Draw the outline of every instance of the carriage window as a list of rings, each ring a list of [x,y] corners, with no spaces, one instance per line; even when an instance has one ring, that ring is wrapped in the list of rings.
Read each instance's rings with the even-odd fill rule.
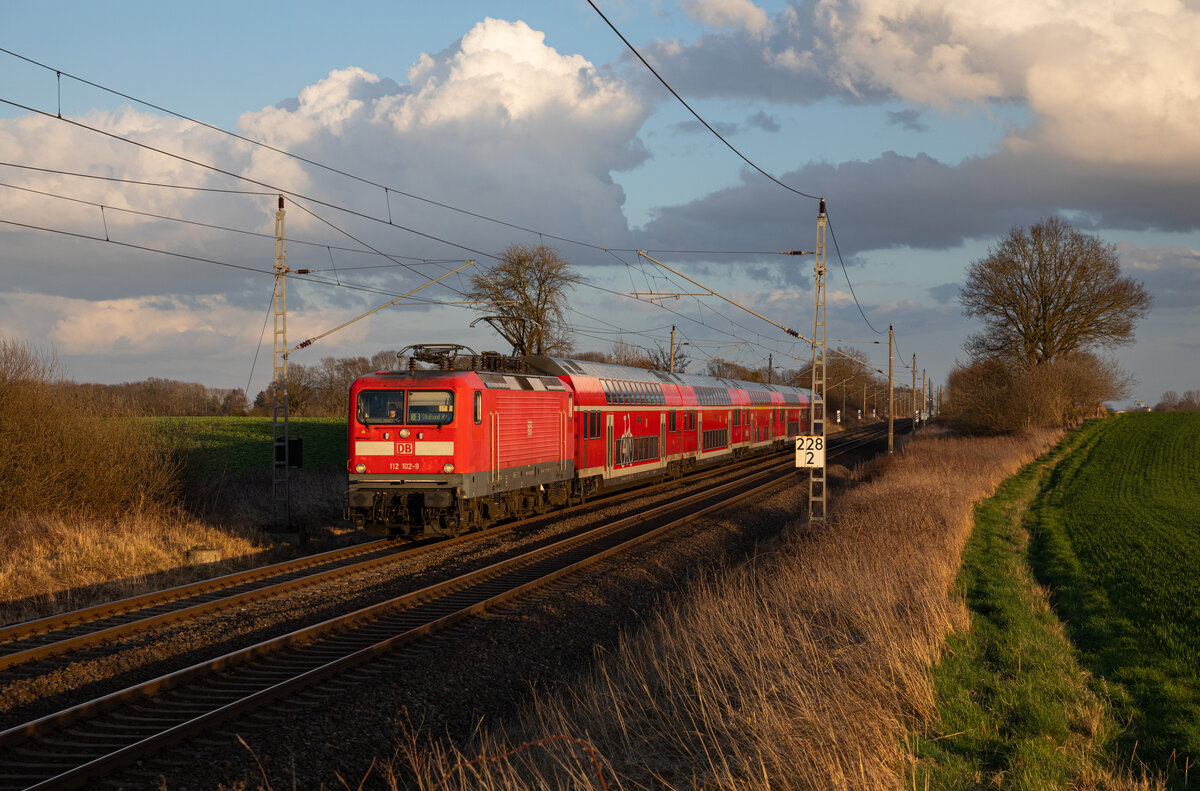
[[[411,425],[440,425],[452,422],[454,400],[452,391],[409,391],[406,422]]]

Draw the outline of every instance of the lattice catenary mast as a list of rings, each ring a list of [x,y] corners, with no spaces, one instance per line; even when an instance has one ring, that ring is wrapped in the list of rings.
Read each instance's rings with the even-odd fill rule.
[[[277,211],[275,215],[274,358],[272,388],[273,485],[272,506],[273,522],[276,530],[287,531],[291,524],[290,513],[289,446],[287,362],[288,354],[286,335],[286,268],[284,234],[284,196],[279,194]]]
[[[817,242],[815,260],[814,324],[813,342],[812,393],[809,434],[821,437],[821,445],[825,448],[826,328],[826,309],[825,276],[826,272],[825,241],[827,218],[824,199],[821,198],[817,226]],[[824,523],[826,514],[826,473],[824,465],[810,468],[809,493],[809,523]]]

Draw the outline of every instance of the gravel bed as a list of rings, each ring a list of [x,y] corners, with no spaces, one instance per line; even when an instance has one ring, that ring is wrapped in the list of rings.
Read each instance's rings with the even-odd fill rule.
[[[64,657],[48,659],[0,673],[0,731],[258,642],[461,574],[555,540],[599,519],[612,518],[649,503],[666,501],[715,483],[712,478],[701,481],[685,480],[674,490],[620,498],[598,509],[565,517],[551,514],[531,524],[452,547],[432,551],[379,569],[286,595],[263,599],[186,623],[130,637]],[[717,480],[728,480],[745,473],[729,471]]]
[[[807,479],[798,474],[792,484],[756,503],[706,518],[561,582],[545,592],[485,617],[471,620],[430,641],[419,651],[394,654],[386,661],[343,678],[334,687],[284,711],[264,712],[213,733],[203,744],[190,744],[185,766],[159,758],[114,780],[114,787],[156,786],[174,791],[226,788],[387,788],[382,771],[371,764],[393,760],[398,743],[411,728],[421,739],[443,737],[464,745],[477,727],[501,722],[531,698],[531,690],[570,683],[588,670],[593,655],[614,644],[621,633],[636,631],[655,606],[685,592],[698,573],[741,560],[758,545],[806,516]],[[830,469],[831,484],[839,477]]]

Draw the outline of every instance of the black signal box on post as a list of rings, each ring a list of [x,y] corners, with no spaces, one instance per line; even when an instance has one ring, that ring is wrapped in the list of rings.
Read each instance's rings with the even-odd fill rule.
[[[289,438],[287,441],[287,458],[288,466],[292,468],[302,468],[302,438]],[[284,461],[284,448],[281,443],[275,446],[275,462],[281,465]]]

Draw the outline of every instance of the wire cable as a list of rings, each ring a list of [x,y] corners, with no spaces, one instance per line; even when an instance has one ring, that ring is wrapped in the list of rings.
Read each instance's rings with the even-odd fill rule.
[[[821,200],[819,196],[803,192],[784,183],[761,168],[743,154],[703,119],[666,81],[649,63],[632,44],[600,10],[592,0],[587,0],[588,3],[630,50],[674,97],[710,132],[727,147],[747,164],[766,178],[791,192],[804,197],[816,200]]]
[[[877,334],[883,335],[883,332],[875,328],[866,316],[854,290],[853,286],[844,263],[833,227],[831,219],[827,210],[826,217],[828,224],[830,236],[834,243],[836,254],[851,294],[860,315],[869,328]]]

